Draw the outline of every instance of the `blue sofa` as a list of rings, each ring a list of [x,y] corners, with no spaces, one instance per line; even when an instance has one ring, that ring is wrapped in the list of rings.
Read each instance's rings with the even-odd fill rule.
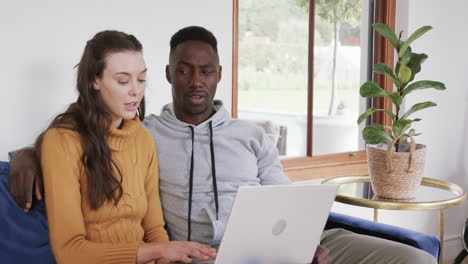
[[[34,201],[34,205],[30,213],[26,214],[18,208],[15,202],[9,194],[8,189],[8,182],[9,162],[0,162],[0,263],[4,264],[15,263],[27,263],[46,264],[55,263],[48,241],[47,220],[45,214],[45,207],[43,201]],[[438,259],[439,253],[439,240],[436,236],[417,232],[397,227],[370,221],[331,212],[325,229],[338,228],[343,228],[358,233],[392,240],[407,244],[426,251]]]
[[[9,194],[8,189],[8,181],[9,163],[0,161],[0,263],[4,264],[17,263],[55,263],[49,244],[47,221],[45,214],[45,206],[43,201],[34,201],[34,206],[30,213],[26,214],[18,207],[13,199]]]

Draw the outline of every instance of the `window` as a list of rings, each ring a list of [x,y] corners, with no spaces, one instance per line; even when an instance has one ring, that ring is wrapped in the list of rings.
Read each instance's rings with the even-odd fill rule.
[[[268,120],[287,128],[287,149],[282,161],[288,175],[295,180],[300,180],[337,175],[367,172],[366,159],[363,143],[360,139],[360,129],[356,123],[358,115],[370,105],[387,104],[384,100],[371,102],[360,98],[359,93],[360,84],[372,77],[370,73],[373,61],[391,63],[392,51],[382,39],[373,40],[369,21],[380,21],[394,26],[395,1],[351,0],[234,0],[233,103],[233,116],[241,119],[260,120]],[[374,116],[372,122],[389,123],[383,116]],[[386,79],[374,79],[384,85]],[[392,89],[391,82],[387,84],[385,89]]]

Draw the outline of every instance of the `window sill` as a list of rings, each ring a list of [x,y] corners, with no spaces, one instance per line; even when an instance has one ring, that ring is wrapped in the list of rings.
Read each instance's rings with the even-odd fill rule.
[[[366,151],[358,151],[356,152],[352,152],[318,156],[311,157],[309,156],[300,158],[286,159],[281,161],[286,175],[293,181],[301,181],[319,179],[323,179],[337,176],[348,175],[357,175],[368,174],[367,159]]]

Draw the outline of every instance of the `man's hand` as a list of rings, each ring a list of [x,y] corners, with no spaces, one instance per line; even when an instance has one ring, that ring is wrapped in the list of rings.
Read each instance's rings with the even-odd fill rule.
[[[34,188],[35,195],[38,200],[41,200],[43,196],[42,191],[42,178],[39,161],[37,159],[35,151],[33,148],[26,148],[18,151],[11,162],[9,176],[9,192],[17,203],[19,207],[23,209],[26,214],[32,206],[32,193]]]
[[[313,264],[330,264],[331,262],[328,252],[330,251],[328,249],[324,247],[319,245],[316,250],[312,263]]]

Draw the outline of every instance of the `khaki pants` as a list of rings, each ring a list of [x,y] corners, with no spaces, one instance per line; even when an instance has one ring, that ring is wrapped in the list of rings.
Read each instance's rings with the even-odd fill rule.
[[[320,244],[328,249],[332,264],[437,264],[437,260],[430,254],[422,250],[400,243],[365,235],[361,235],[339,228],[324,231],[322,235]],[[215,260],[203,261],[193,259],[193,264],[212,264]]]
[[[364,235],[360,235],[343,229],[338,228],[324,231],[321,238],[321,245],[329,249],[329,255],[333,264],[432,264],[436,264],[437,260],[431,254],[408,245],[384,239]]]

